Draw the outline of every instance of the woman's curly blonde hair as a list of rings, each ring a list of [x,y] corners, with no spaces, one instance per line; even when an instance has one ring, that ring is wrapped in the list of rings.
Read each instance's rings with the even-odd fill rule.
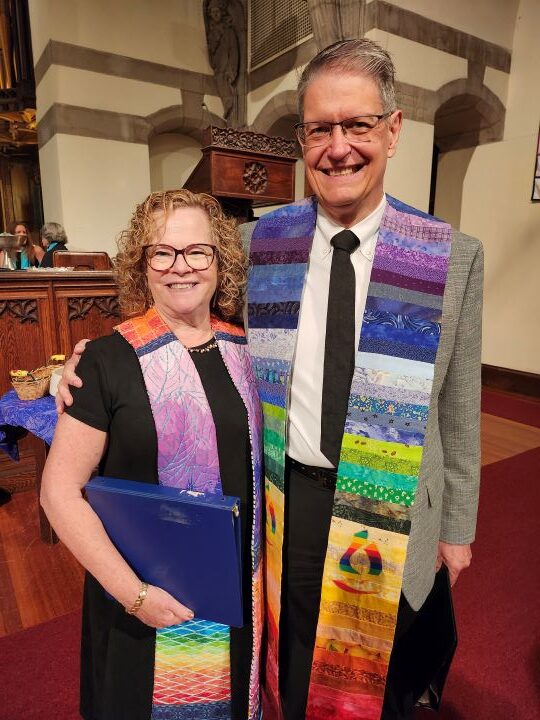
[[[156,213],[164,213],[165,217],[177,208],[189,207],[202,209],[209,217],[211,238],[217,248],[218,277],[216,291],[212,305],[212,313],[224,320],[239,320],[242,314],[244,295],[247,278],[247,261],[235,220],[227,218],[217,200],[207,194],[198,194],[184,189],[153,192],[136,207],[128,228],[121,233],[117,241],[119,251],[114,262],[119,301],[123,314],[127,317],[143,313],[154,304],[147,282],[147,267],[144,246],[152,243],[157,230]]]

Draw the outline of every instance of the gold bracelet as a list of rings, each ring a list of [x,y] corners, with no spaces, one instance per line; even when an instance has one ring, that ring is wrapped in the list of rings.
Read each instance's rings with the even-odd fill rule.
[[[128,614],[133,615],[137,613],[141,607],[147,595],[148,591],[148,583],[141,582],[141,586],[137,597],[133,605],[130,609],[127,608],[125,609]]]

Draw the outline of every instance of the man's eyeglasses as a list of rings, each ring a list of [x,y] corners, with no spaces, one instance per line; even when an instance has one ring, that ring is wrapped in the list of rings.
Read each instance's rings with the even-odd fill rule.
[[[388,112],[383,114],[363,115],[357,116],[337,122],[314,121],[295,124],[295,129],[298,140],[301,145],[308,148],[324,145],[330,142],[334,126],[340,126],[345,137],[350,141],[369,141],[380,122],[390,116],[392,112]]]
[[[146,261],[151,268],[157,271],[165,271],[173,267],[178,255],[182,255],[186,263],[191,269],[198,270],[205,270],[210,267],[215,257],[216,249],[215,245],[203,244],[195,244],[189,245],[183,249],[179,250],[164,244],[154,244],[144,246]]]

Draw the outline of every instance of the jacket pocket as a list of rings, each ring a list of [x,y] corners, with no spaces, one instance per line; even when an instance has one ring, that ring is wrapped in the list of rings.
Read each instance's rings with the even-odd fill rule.
[[[425,487],[427,498],[427,504],[429,508],[433,508],[433,503],[429,486],[427,482],[425,483]]]

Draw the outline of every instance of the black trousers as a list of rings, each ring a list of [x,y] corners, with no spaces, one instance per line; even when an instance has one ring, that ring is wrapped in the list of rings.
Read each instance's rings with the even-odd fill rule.
[[[285,720],[304,720],[306,707],[321,593],[321,585],[333,504],[334,490],[331,483],[323,483],[293,468],[288,460],[285,479],[286,507],[280,633],[280,690]],[[410,607],[405,598],[401,595],[394,646],[390,661],[382,715],[382,720],[404,720],[410,717],[415,700],[408,688],[401,680],[400,668],[411,659],[399,650],[401,646],[411,648],[410,634],[416,613]]]

